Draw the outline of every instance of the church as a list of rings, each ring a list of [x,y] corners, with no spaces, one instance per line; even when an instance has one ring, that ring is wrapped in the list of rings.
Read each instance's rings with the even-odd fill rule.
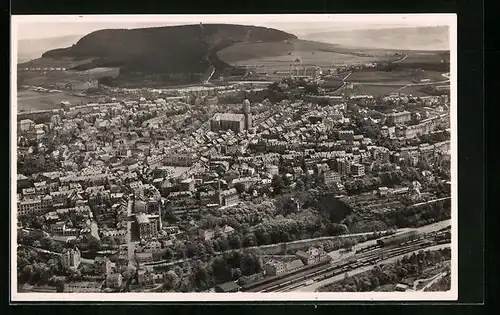
[[[243,102],[242,113],[216,113],[211,120],[211,130],[215,132],[226,130],[231,130],[237,133],[241,132],[244,130],[248,130],[252,128],[253,124],[252,120],[252,116],[250,107],[250,103],[246,98]]]

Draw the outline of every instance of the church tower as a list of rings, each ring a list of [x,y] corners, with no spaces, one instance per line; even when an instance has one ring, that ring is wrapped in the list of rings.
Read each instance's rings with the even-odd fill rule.
[[[245,99],[243,102],[243,113],[245,117],[245,130],[250,130],[248,129],[252,128],[252,115],[250,109],[250,103],[248,99]]]

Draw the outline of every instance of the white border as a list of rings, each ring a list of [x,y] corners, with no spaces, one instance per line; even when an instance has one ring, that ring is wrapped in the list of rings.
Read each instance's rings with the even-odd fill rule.
[[[54,16],[50,15],[38,16],[12,16],[11,33],[11,131],[11,177],[11,232],[10,289],[12,302],[35,301],[43,302],[50,301],[83,301],[150,302],[182,302],[253,301],[453,301],[458,299],[458,203],[457,133],[457,14],[351,14],[333,15],[320,14],[316,15],[199,15],[132,15]],[[18,23],[91,22],[104,22],[108,23],[139,22],[155,23],[168,21],[169,24],[176,20],[187,22],[188,17],[198,24],[200,20],[221,23],[233,23],[244,24],[244,20],[258,17],[268,22],[324,22],[335,21],[355,23],[359,19],[365,22],[410,24],[425,20],[426,26],[431,20],[440,25],[447,25],[451,28],[449,33],[450,45],[450,91],[451,100],[450,105],[451,133],[452,215],[451,219],[452,249],[452,275],[451,290],[447,292],[354,292],[331,292],[247,293],[226,294],[222,293],[78,293],[17,293],[17,255],[13,252],[17,245],[17,215],[16,193],[17,167],[16,159],[17,145],[17,130],[16,126],[17,116],[17,27]]]

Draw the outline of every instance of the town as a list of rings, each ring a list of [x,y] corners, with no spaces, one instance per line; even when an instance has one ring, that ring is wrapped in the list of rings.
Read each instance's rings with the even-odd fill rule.
[[[58,109],[20,116],[17,127],[17,278],[20,292],[280,292],[295,290],[371,291],[385,285],[397,291],[431,288],[438,280],[415,284],[425,276],[415,271],[411,282],[403,272],[384,278],[378,262],[402,257],[402,264],[414,265],[425,261],[440,272],[449,261],[451,203],[450,102],[448,89],[428,96],[415,96],[397,91],[382,97],[345,93],[347,82],[327,88],[320,82],[333,76],[348,77],[356,68],[289,73],[271,83],[245,82],[171,90],[149,90],[147,95],[116,88],[107,90],[111,97],[101,102],[79,105],[64,101]],[[375,267],[368,276],[360,267]],[[129,93],[126,100],[118,100],[118,94]]]

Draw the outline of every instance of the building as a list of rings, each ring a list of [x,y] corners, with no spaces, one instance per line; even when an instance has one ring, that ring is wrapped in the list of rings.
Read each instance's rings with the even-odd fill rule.
[[[365,174],[365,168],[363,164],[356,163],[356,164],[351,165],[351,174],[355,176],[364,176]]]
[[[42,215],[48,212],[52,208],[53,204],[52,197],[49,195],[42,198],[38,197],[34,199],[30,199],[21,201],[18,201],[17,206],[17,211],[20,216],[33,215]]]
[[[325,251],[321,248],[310,247],[307,251],[308,252],[301,251],[297,251],[296,255],[304,264],[309,265],[313,265],[329,259],[329,257]]]
[[[354,139],[354,131],[352,130],[341,130],[339,131],[338,132],[338,136],[339,140],[346,140],[350,141]]]
[[[26,132],[31,130],[34,129],[35,124],[34,121],[33,121],[29,119],[23,119],[25,120],[21,120],[18,125],[18,131],[22,133],[22,132]]]
[[[243,114],[245,118],[245,122],[244,125],[245,130],[248,130],[253,127],[252,115],[251,112],[250,107],[250,103],[248,99],[245,99],[243,102]]]
[[[298,270],[303,267],[304,267],[304,263],[300,259],[296,259],[286,264],[286,272],[294,272]]]
[[[163,165],[168,166],[190,167],[194,164],[196,160],[196,156],[193,154],[181,153],[177,153],[179,154],[169,154],[164,157],[163,161]]]
[[[274,276],[279,275],[286,272],[287,270],[286,265],[283,263],[279,261],[275,260],[271,260],[265,263],[263,267],[263,268],[266,274],[267,275]]]
[[[231,130],[237,133],[242,132],[245,128],[245,115],[243,114],[219,113],[216,113],[213,117],[211,121],[211,131],[217,132],[223,130]]]
[[[268,165],[267,168],[267,172],[272,175],[272,176],[280,174],[279,173],[279,167],[276,165]]]
[[[155,237],[157,237],[158,233],[158,220],[154,220],[154,219],[142,213],[136,215],[136,220],[139,227],[140,238],[143,239],[147,239]]]
[[[235,188],[233,188],[219,192],[219,204],[223,206],[228,206],[236,204],[239,202],[239,196],[237,191]]]
[[[62,266],[66,269],[76,270],[80,264],[81,262],[81,254],[79,250],[76,247],[72,249],[68,249],[62,253],[61,258],[61,262]]]
[[[215,292],[221,293],[225,293],[238,292],[241,288],[240,286],[233,281],[225,283],[216,286],[215,288]]]
[[[325,171],[323,174],[323,180],[326,185],[342,181],[341,180],[341,176],[338,172],[332,171],[328,170],[330,171]]]
[[[107,276],[111,274],[112,272],[112,262],[106,257],[96,257],[94,263],[95,269],[97,273],[103,275]]]
[[[401,111],[403,112],[395,112],[389,113],[385,115],[386,119],[386,123],[389,125],[393,125],[402,124],[406,123],[412,120],[412,116],[410,112],[406,111]]]
[[[349,175],[351,172],[351,163],[349,160],[345,159],[338,159],[337,162],[338,172],[342,175]]]

